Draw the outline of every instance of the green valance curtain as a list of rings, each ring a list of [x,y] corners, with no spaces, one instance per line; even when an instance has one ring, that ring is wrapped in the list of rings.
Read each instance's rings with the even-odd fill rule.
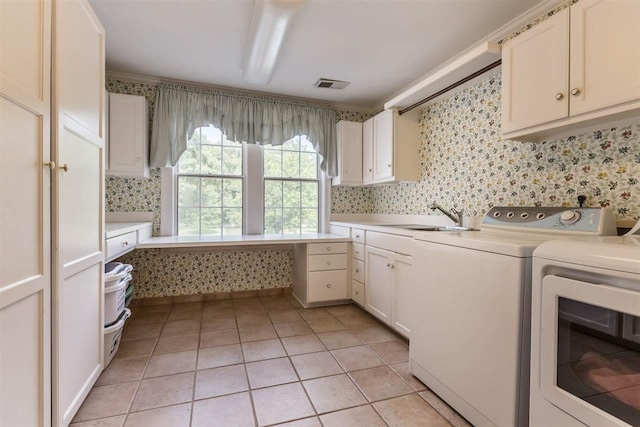
[[[150,152],[150,162],[152,167],[170,167],[176,165],[181,155],[186,149],[187,142],[197,128],[210,125],[220,129],[227,138],[234,141],[265,145],[280,145],[297,135],[305,135],[314,145],[318,153],[322,156],[321,169],[331,177],[337,176],[337,147],[335,126],[336,114],[333,109],[300,103],[282,101],[250,95],[229,95],[203,89],[160,84],[158,88],[153,124]]]

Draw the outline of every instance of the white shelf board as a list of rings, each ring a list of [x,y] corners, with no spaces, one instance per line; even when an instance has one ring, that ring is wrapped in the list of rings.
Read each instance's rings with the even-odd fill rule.
[[[384,104],[384,109],[401,109],[409,106],[439,91],[460,80],[501,59],[501,48],[499,44],[494,42],[484,42],[480,44],[447,62],[437,69],[428,74],[422,79]]]

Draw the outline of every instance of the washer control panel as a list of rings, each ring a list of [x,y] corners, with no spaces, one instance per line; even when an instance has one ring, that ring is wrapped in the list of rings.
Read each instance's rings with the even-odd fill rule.
[[[549,207],[493,207],[484,217],[482,223],[482,229],[523,229],[553,232],[557,231],[574,232],[578,234],[605,235],[616,235],[615,217],[612,210],[608,208]]]

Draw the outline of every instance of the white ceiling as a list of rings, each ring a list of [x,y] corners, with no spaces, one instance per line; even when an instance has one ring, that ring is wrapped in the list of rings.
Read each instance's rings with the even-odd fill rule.
[[[412,82],[537,4],[541,0],[307,0],[285,43],[272,81],[267,85],[248,84],[242,80],[242,61],[253,8],[253,0],[89,0],[106,31],[107,70],[202,83],[366,107],[378,106]],[[320,89],[313,86],[319,77],[350,81],[351,85],[344,90]]]

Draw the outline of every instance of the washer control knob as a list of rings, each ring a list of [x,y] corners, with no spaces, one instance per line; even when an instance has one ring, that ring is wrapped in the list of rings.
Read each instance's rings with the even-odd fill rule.
[[[501,216],[501,212],[499,211],[495,211],[493,214],[494,218],[499,218]]]
[[[546,217],[545,213],[541,212],[540,212],[536,214],[536,218],[539,220],[544,219]]]
[[[523,212],[522,214],[521,212],[521,216],[520,214],[521,219],[528,219],[529,217],[529,213],[525,212]]]
[[[513,218],[515,215],[515,213],[511,211],[509,212],[507,212],[507,218]]]
[[[561,223],[567,225],[573,224],[580,220],[581,216],[580,212],[573,210],[568,210],[561,213],[560,220]]]

